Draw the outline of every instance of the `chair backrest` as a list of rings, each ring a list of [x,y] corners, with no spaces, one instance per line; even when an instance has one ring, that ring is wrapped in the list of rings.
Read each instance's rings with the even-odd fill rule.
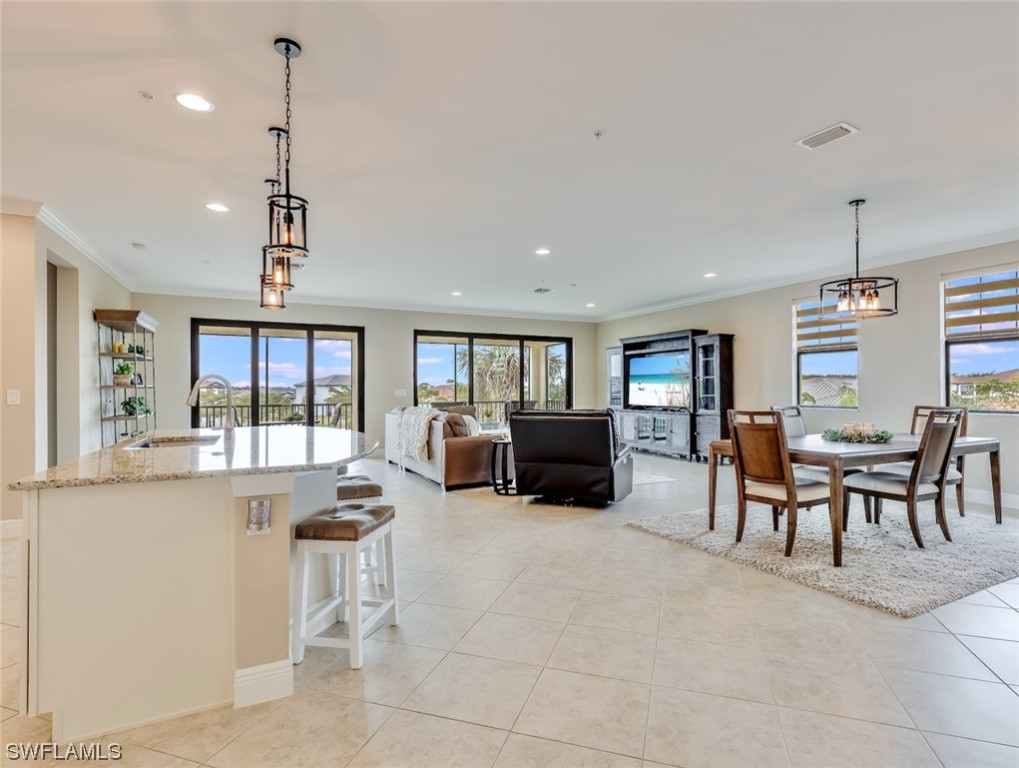
[[[920,482],[930,482],[942,487],[945,481],[952,448],[961,425],[962,413],[961,409],[938,409],[930,412],[924,427],[917,455],[909,482],[911,488]]]
[[[618,444],[613,413],[607,410],[541,411],[535,410],[516,410],[510,415],[509,422],[515,463],[557,463],[565,465],[575,465],[612,466],[618,450]]]
[[[788,452],[782,414],[777,411],[745,411],[729,410],[728,416],[733,445],[734,461],[739,489],[747,482],[786,486],[789,493],[793,492],[794,483]]]
[[[915,435],[921,432],[925,426],[929,416],[932,412],[953,411],[961,412],[961,418],[959,423],[958,436],[963,436],[967,435],[968,408],[964,407],[930,406],[932,405],[917,405],[914,406],[910,432]]]
[[[772,406],[771,410],[781,414],[786,437],[801,437],[806,435],[807,431],[800,407],[793,405],[787,406]]]

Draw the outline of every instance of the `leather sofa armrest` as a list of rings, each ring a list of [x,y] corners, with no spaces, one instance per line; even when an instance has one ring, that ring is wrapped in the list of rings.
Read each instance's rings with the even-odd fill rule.
[[[491,482],[491,464],[493,436],[475,436],[471,437],[458,437],[446,438],[444,442],[444,456],[443,473],[445,485],[452,486],[487,483]]]
[[[622,457],[630,453],[630,448],[628,444],[624,443],[620,443],[616,448],[615,457],[615,461]]]
[[[488,435],[478,435],[480,436],[458,437],[446,438],[444,442],[444,447],[447,457],[453,454],[468,452],[473,452],[481,449],[477,446],[486,445],[490,447],[496,437]]]

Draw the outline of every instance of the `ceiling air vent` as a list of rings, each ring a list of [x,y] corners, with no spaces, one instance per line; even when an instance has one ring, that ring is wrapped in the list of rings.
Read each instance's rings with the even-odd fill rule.
[[[838,123],[838,124],[822,130],[797,141],[796,144],[808,149],[813,150],[821,146],[858,132],[860,130],[846,123]]]
[[[550,293],[554,290],[546,287],[540,287],[533,290],[534,294],[542,295]]]

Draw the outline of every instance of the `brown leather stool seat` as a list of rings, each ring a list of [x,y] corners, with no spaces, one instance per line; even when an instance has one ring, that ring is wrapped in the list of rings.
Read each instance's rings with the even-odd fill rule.
[[[295,539],[305,539],[323,541],[359,541],[393,520],[395,516],[394,506],[384,505],[369,505],[354,503],[337,505],[327,514],[308,518],[295,527]]]
[[[342,475],[337,478],[337,500],[343,501],[352,499],[382,497],[383,492],[382,486],[374,481],[367,475]]]

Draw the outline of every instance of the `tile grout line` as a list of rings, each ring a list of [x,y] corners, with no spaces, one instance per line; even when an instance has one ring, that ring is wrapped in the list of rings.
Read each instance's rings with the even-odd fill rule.
[[[643,763],[647,755],[647,745],[654,694],[654,690],[658,653],[661,637],[661,627],[664,614],[667,576],[668,572],[666,568],[660,577],[662,590],[659,602],[659,610],[657,626],[655,637],[655,647],[652,658],[651,680],[648,691],[648,708],[645,717],[644,730],[641,748],[641,759]]]

